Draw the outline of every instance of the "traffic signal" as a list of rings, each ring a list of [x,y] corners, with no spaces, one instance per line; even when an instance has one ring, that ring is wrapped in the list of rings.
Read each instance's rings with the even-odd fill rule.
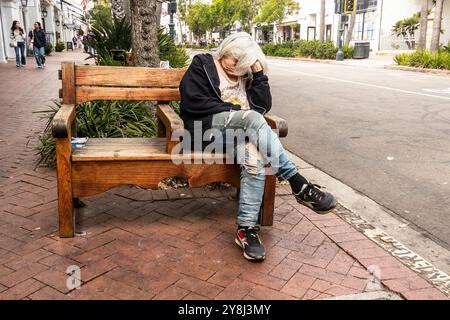
[[[356,10],[356,0],[345,0],[344,8],[344,12],[345,14],[352,13]]]

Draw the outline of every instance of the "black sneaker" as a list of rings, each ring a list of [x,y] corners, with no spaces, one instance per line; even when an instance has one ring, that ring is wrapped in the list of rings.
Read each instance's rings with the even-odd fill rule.
[[[256,261],[260,261],[265,259],[265,249],[258,235],[259,227],[238,227],[238,228],[235,240],[236,244],[240,246],[243,250],[243,254],[246,259]]]
[[[295,198],[299,203],[307,206],[318,213],[324,214],[329,212],[336,207],[337,202],[333,195],[327,192],[320,190],[321,186],[314,184],[309,183],[303,187],[301,191],[297,194],[294,193]]]

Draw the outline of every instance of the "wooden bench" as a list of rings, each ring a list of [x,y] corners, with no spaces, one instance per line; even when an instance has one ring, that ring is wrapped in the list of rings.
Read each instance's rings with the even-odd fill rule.
[[[71,149],[71,137],[76,136],[76,106],[81,103],[96,100],[147,100],[161,103],[180,100],[179,83],[185,71],[181,69],[166,69],[135,67],[113,67],[77,65],[69,62],[63,64],[59,74],[62,81],[62,106],[55,116],[52,125],[53,135],[56,139],[59,227],[59,237],[73,237],[75,228],[74,201],[79,198],[98,194],[120,185],[135,185],[140,187],[156,189],[160,181],[167,177],[177,176],[186,179],[191,187],[199,187],[212,182],[225,182],[239,188],[240,180],[240,167],[235,164],[216,163],[212,164],[175,164],[171,158],[171,151],[178,142],[170,140],[175,130],[184,128],[183,122],[178,115],[169,105],[157,104],[158,130],[158,138],[90,138],[84,148]],[[272,225],[275,193],[276,176],[266,176],[265,191],[260,217],[261,226]],[[265,117],[271,127],[278,130],[280,136],[287,136],[287,125],[285,121],[268,113]]]

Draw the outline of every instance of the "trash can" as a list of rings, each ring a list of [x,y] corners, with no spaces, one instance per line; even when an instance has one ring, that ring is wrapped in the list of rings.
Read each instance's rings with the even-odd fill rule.
[[[369,58],[370,50],[370,42],[362,42],[358,43],[355,43],[354,51],[354,55],[353,58],[356,59],[364,59]]]

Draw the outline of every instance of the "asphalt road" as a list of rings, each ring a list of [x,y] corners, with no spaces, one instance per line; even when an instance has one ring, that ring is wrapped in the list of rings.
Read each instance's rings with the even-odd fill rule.
[[[287,119],[289,124],[289,136],[283,140],[287,149],[332,176],[364,194],[409,221],[411,226],[418,228],[445,248],[450,249],[450,77],[381,69],[285,60],[270,60],[270,71],[269,76],[274,104],[272,112]]]

